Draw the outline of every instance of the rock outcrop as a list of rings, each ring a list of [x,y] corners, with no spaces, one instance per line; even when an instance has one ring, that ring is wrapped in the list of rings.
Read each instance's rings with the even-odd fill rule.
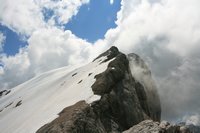
[[[10,93],[12,91],[10,90],[4,90],[0,91],[0,98]]]
[[[64,109],[63,110],[60,114],[59,112],[59,117],[53,121],[51,123],[44,126],[37,131],[37,133],[83,133],[102,133],[106,132],[101,123],[99,119],[96,115],[92,107],[84,101],[81,101],[71,106]]]
[[[155,122],[152,120],[145,120],[129,129],[129,130],[122,132],[125,133],[193,133],[191,132],[190,132],[188,128],[186,126],[172,125],[169,123],[165,121],[160,122],[162,123],[156,122]]]
[[[160,116],[161,112],[160,105],[160,101],[156,89],[155,85],[152,81],[149,86],[145,81],[139,81],[139,79],[134,77],[130,63],[131,60],[136,60],[140,59],[139,56],[135,56],[131,55],[127,56],[119,51],[116,47],[111,47],[110,49],[96,58],[95,60],[103,56],[108,57],[104,61],[99,62],[102,63],[112,59],[112,60],[108,65],[106,71],[95,76],[96,81],[91,87],[94,94],[102,96],[100,100],[96,101],[89,105],[85,101],[81,101],[72,106],[66,108],[60,113],[58,118],[38,130],[37,133],[67,133],[65,132],[74,133],[99,133],[116,132],[114,133],[122,132],[137,124],[142,121],[146,119],[151,119],[155,121],[160,121]],[[151,79],[150,71],[144,75],[146,75]],[[137,66],[140,67],[140,65]]]

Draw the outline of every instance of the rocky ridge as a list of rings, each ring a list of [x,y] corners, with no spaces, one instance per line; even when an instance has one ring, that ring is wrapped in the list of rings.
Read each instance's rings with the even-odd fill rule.
[[[92,62],[80,67],[68,66],[43,73],[10,90],[4,90],[0,92],[0,128],[2,133],[56,133],[130,133],[170,133],[189,133],[188,128],[193,133],[199,133],[199,126],[189,125],[181,123],[177,125],[172,125],[167,122],[160,122],[161,111],[160,102],[155,83],[152,78],[151,73],[144,61],[137,55],[132,53],[127,55],[123,54],[115,47],[111,47],[110,49],[100,55]]]
[[[122,132],[137,124],[142,121],[147,119],[151,119],[155,121],[160,121],[161,110],[159,97],[156,90],[155,86],[152,81],[150,86],[144,82],[140,82],[133,76],[132,72],[132,68],[130,68],[130,61],[134,59],[143,65],[142,61],[139,57],[132,54],[127,56],[119,51],[116,47],[111,47],[111,48],[99,56],[95,60],[103,56],[107,56],[108,58],[100,62],[100,64],[112,59],[113,59],[108,65],[107,70],[95,76],[96,81],[91,87],[94,94],[101,96],[101,99],[92,103],[89,106],[85,101],[81,101],[71,106],[66,108],[60,113],[58,118],[40,128],[36,133],[64,133],[68,132],[77,133],[97,133],[116,132],[114,133]],[[151,78],[150,73],[144,73]]]

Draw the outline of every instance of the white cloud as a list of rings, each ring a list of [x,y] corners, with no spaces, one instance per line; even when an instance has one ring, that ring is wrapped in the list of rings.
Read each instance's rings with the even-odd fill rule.
[[[46,71],[61,67],[68,65],[74,65],[72,64],[82,63],[82,64],[86,63],[88,59],[90,59],[89,55],[91,54],[91,50],[93,46],[87,42],[74,36],[70,31],[64,31],[60,29],[56,28],[52,28],[46,29],[46,28],[34,32],[28,40],[28,46],[24,48],[20,49],[20,52],[14,56],[2,56],[1,60],[4,65],[4,73],[0,77],[1,84],[1,88],[9,88],[14,86],[34,76]]]
[[[114,0],[110,0],[110,1],[111,6],[114,2]]]
[[[166,47],[170,50],[182,56],[186,56],[190,52],[192,51],[194,47],[198,46],[199,38],[199,28],[198,26],[200,22],[200,16],[198,11],[199,9],[198,4],[199,6],[199,1],[193,1],[193,2],[185,0],[186,1],[177,1],[165,0],[160,3],[156,3],[152,4],[146,0],[144,0],[140,3],[139,1],[135,0],[123,0],[122,3],[124,8],[118,13],[118,21],[117,21],[120,32],[118,32],[119,36],[115,41],[116,45],[120,47],[122,42],[125,40],[126,47],[123,45],[122,49],[127,49],[127,47],[134,47],[132,46],[140,42],[142,38],[146,37],[148,39],[154,38],[158,35],[164,35],[170,38],[169,42]],[[180,12],[180,7],[184,11]]]
[[[52,20],[54,25],[57,21],[57,23],[63,25],[61,24],[66,24],[72,17],[73,16],[77,14],[78,13],[78,9],[79,9],[81,5],[89,3],[89,0],[62,0],[58,1],[46,0],[37,0],[37,4],[42,8],[45,8],[49,10],[53,11],[53,15],[50,18],[49,22],[51,21],[52,23]]]
[[[0,32],[0,52],[4,51],[3,50],[4,42],[6,38],[3,33]]]
[[[90,50],[93,46],[89,43],[83,40],[78,38],[69,31],[65,31],[61,29],[57,24],[61,25],[67,23],[72,16],[77,14],[78,10],[81,5],[89,2],[89,0],[64,0],[60,1],[44,0],[20,0],[16,1],[8,0],[6,1],[0,0],[0,23],[6,26],[21,35],[26,36],[28,35],[27,40],[28,46],[21,48],[19,53],[14,56],[8,56],[5,54],[0,54],[0,63],[4,66],[0,68],[0,88],[2,89],[7,88],[11,88],[25,81],[38,74],[49,70],[67,65],[71,65],[85,61],[89,59]],[[51,19],[47,22],[46,22],[43,10],[44,8],[55,11]],[[58,21],[56,25],[56,21]]]
[[[39,63],[41,65],[40,66],[36,71],[35,73],[38,73],[46,71],[47,69],[49,70],[53,68],[56,68],[67,65],[71,65],[75,64],[79,62],[80,63],[85,61],[89,58],[88,55],[90,54],[90,50],[92,46],[87,42],[74,36],[70,31],[65,31],[55,28],[51,28],[53,29],[43,29],[34,33],[29,39],[28,41],[29,45],[28,47],[29,53],[29,57],[32,63],[31,67],[35,68]],[[41,36],[41,32],[43,33]]]
[[[200,104],[199,100],[200,92],[198,80],[200,80],[200,71],[198,67],[200,64],[199,60],[200,54],[197,49],[200,49],[200,12],[199,10],[200,0],[194,0],[190,1],[186,0],[162,0],[158,1],[138,0],[123,0],[121,10],[118,14],[117,28],[109,30],[106,34],[102,44],[106,44],[108,46],[114,44],[121,50],[126,53],[135,52],[145,59],[151,68],[158,85],[159,92],[161,97],[162,107],[163,108],[162,117],[164,119],[172,120],[180,118],[189,112],[192,113],[200,113]]]
[[[17,32],[21,34],[29,35],[35,30],[44,26],[45,24],[43,21],[43,17],[39,7],[37,6],[33,0],[19,0],[15,1],[11,0],[0,0],[0,20],[1,24],[2,24]]]
[[[54,26],[57,24],[61,25],[67,23],[73,15],[76,15],[80,6],[89,2],[89,0],[63,0],[59,1],[45,0],[19,0],[15,1],[11,0],[0,0],[0,23],[8,27],[14,31],[23,35],[30,35],[35,31],[42,28]],[[52,10],[54,13],[51,17],[47,24],[44,19],[43,9],[45,8],[49,10]]]

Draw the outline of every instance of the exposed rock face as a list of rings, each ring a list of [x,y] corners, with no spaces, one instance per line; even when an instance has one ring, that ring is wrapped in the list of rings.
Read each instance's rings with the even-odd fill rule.
[[[162,123],[151,121],[153,120],[145,120],[129,129],[129,130],[122,132],[125,133],[191,133],[187,127],[183,126],[173,125],[169,125],[171,124],[165,121],[161,122]]]
[[[102,62],[105,62],[115,57],[119,54],[119,51],[117,47],[112,46],[110,49],[101,54],[96,58],[92,61],[94,61],[99,58],[103,56],[107,56],[107,59]]]
[[[5,95],[9,94],[11,91],[12,90],[4,90],[0,91],[0,98],[4,96]]]
[[[63,133],[69,132],[76,133],[92,133],[121,132],[128,129],[134,125],[146,119],[152,119],[156,121],[160,121],[160,104],[156,89],[152,87],[156,87],[152,82],[150,87],[146,84],[137,80],[133,75],[129,63],[131,59],[136,57],[128,56],[128,57],[122,53],[118,51],[117,47],[111,47],[110,49],[95,59],[97,59],[104,55],[108,58],[100,63],[103,63],[108,60],[113,59],[109,64],[106,71],[95,76],[96,82],[92,86],[93,93],[102,97],[99,101],[93,102],[90,106],[83,101],[76,104],[63,110],[59,115],[61,115],[57,119],[38,130],[38,133],[58,133],[56,132]],[[149,73],[144,73],[150,77],[151,79],[151,75]],[[150,102],[147,100],[151,99]]]
[[[102,125],[101,121],[99,119],[96,115],[92,107],[84,101],[80,101],[74,105],[66,108],[60,113],[58,118],[53,121],[49,124],[47,124],[38,130],[37,133],[104,133],[106,132]]]

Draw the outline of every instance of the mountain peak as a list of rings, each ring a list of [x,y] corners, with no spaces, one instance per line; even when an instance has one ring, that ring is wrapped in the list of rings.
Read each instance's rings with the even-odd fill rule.
[[[38,130],[38,133],[49,132],[54,131],[54,129],[61,130],[60,125],[62,125],[66,132],[81,132],[86,133],[101,132],[121,132],[140,122],[141,121],[149,118],[160,122],[160,105],[159,98],[156,92],[151,90],[153,89],[148,87],[150,86],[145,86],[141,83],[136,80],[132,75],[131,70],[129,63],[132,59],[127,56],[119,51],[116,47],[111,47],[111,48],[97,57],[94,61],[99,60],[103,57],[108,57],[100,63],[110,61],[107,66],[106,70],[94,76],[96,80],[91,87],[94,94],[102,97],[98,100],[93,102],[90,105],[86,103],[81,103],[86,107],[82,109],[76,109],[79,113],[72,113],[73,118],[68,121],[60,121],[62,115],[56,119],[52,122],[44,126]],[[77,107],[78,103],[76,103],[69,108],[68,106],[65,110],[69,110],[75,107]],[[147,102],[149,97],[151,97],[151,102]],[[68,123],[72,123],[69,127]],[[154,109],[151,107],[158,107]],[[152,100],[158,100],[153,102]]]
[[[0,113],[0,127],[3,133],[15,132],[16,131],[21,133],[34,132],[42,133],[59,132],[63,133],[70,132],[92,133],[97,132],[116,132],[116,133],[124,131],[144,120],[149,119],[160,121],[160,115],[161,113],[159,95],[158,97],[156,86],[151,76],[150,71],[142,59],[134,54],[126,55],[120,52],[117,47],[112,46],[112,47],[100,55],[92,62],[86,65],[76,69],[72,67],[66,67],[45,73],[26,82],[12,89],[11,93],[5,96],[0,99],[0,109],[2,110]],[[141,77],[146,76],[145,79]],[[4,125],[10,125],[9,127]]]
[[[103,53],[98,56],[98,57],[93,60],[93,62],[98,59],[102,57],[106,57],[108,58],[103,61],[105,62],[115,57],[120,53],[117,47],[113,46],[112,47]]]

